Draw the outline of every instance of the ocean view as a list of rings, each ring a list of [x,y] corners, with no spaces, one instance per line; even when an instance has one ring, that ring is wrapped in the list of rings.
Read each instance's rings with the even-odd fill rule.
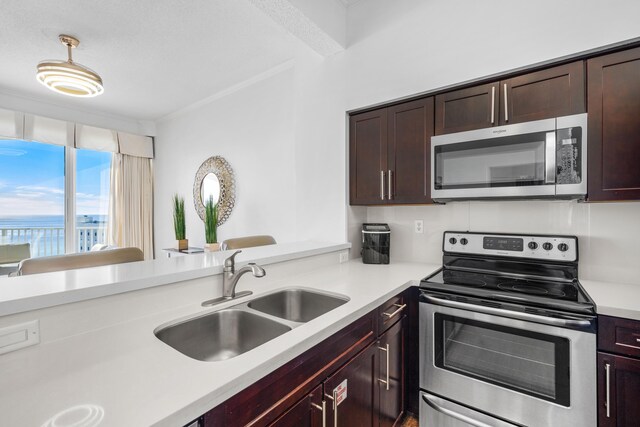
[[[58,255],[65,253],[64,215],[36,215],[22,216],[16,215],[14,216],[0,216],[0,244],[31,243],[31,257]],[[106,239],[107,215],[77,215],[76,220],[75,245],[78,252],[88,252],[95,243],[105,243]]]

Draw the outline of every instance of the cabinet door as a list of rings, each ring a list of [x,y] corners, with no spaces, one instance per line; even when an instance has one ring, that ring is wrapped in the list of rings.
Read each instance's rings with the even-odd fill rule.
[[[393,106],[388,108],[389,126],[388,146],[387,195],[388,203],[408,204],[413,203],[432,203],[430,192],[430,139],[433,134],[433,98],[430,97]]]
[[[324,390],[327,400],[327,425],[333,427],[372,427],[377,426],[377,370],[377,355],[378,351],[376,345],[371,345],[360,353],[324,382]],[[341,389],[345,395],[342,401],[336,404],[335,398],[340,400],[339,395]]]
[[[404,364],[405,334],[404,319],[402,319],[381,336],[378,344],[379,352],[379,360],[378,364],[379,372],[378,376],[379,398],[379,425],[382,427],[391,427],[400,424],[404,411],[404,400],[405,379]]]
[[[497,82],[449,92],[435,96],[435,134],[438,135],[450,133],[491,127],[498,123],[499,88]]]
[[[349,156],[350,184],[350,205],[362,205],[381,204],[385,202],[386,195],[387,145],[387,108],[350,116]]]
[[[599,427],[637,427],[640,422],[640,406],[638,402],[640,398],[640,360],[598,352],[598,407]],[[609,403],[609,411],[607,411],[607,403]],[[607,382],[607,368],[609,373]]]
[[[321,427],[323,424],[323,416],[327,415],[323,413],[322,398],[322,385],[320,385],[307,395],[275,421],[269,425],[272,427]]]
[[[500,125],[559,117],[586,112],[585,99],[585,88],[584,65],[583,60],[519,76],[500,82]]]
[[[640,47],[591,59],[587,61],[588,84],[588,200],[593,201],[622,200],[640,200],[640,113]]]

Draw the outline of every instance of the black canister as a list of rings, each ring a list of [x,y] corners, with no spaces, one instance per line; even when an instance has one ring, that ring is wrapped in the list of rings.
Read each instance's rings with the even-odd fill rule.
[[[390,260],[390,229],[388,224],[380,223],[364,223],[362,227],[362,249],[361,253],[363,263],[368,264],[389,264]]]

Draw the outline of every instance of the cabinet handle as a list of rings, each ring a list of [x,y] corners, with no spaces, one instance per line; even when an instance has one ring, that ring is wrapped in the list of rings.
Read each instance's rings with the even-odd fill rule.
[[[493,125],[495,122],[495,91],[496,87],[494,86],[492,86],[491,105],[491,124]]]
[[[505,122],[508,122],[509,119],[508,114],[508,99],[507,88],[507,84],[505,83],[503,87],[504,87],[504,98],[505,116]]]
[[[388,200],[392,200],[393,199],[393,195],[392,176],[392,170],[388,170]]]
[[[385,347],[378,347],[378,349],[385,352],[386,354],[386,380],[379,379],[379,382],[384,383],[387,391],[390,389],[390,355],[389,344],[387,343]]]
[[[385,175],[384,171],[381,170],[380,173],[380,197],[384,202],[385,197],[385,193],[384,189],[385,183]]]
[[[610,364],[606,363],[608,364],[605,364],[606,384],[606,399],[605,403],[606,409],[606,417],[610,419]]]
[[[338,427],[338,412],[337,395],[336,397],[337,392],[334,390],[331,396],[325,393],[325,397],[333,401],[334,423],[333,427]]]
[[[311,405],[313,407],[321,411],[322,413],[322,427],[326,427],[326,401],[324,400],[322,400],[322,404],[321,406],[312,402]]]
[[[394,312],[390,313],[383,312],[382,315],[387,317],[387,320],[392,318],[399,314],[406,306],[406,304],[401,304],[403,305],[397,304],[392,304],[397,307],[398,307]]]

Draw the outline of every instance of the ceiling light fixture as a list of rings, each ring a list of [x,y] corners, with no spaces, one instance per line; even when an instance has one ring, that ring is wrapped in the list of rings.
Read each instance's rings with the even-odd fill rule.
[[[48,88],[56,92],[71,96],[80,97],[94,97],[103,93],[104,89],[102,79],[97,73],[86,67],[72,61],[72,50],[78,46],[79,40],[71,36],[65,35],[59,35],[60,42],[67,47],[68,53],[68,61],[56,60],[46,60],[39,63],[37,67],[37,80]]]

